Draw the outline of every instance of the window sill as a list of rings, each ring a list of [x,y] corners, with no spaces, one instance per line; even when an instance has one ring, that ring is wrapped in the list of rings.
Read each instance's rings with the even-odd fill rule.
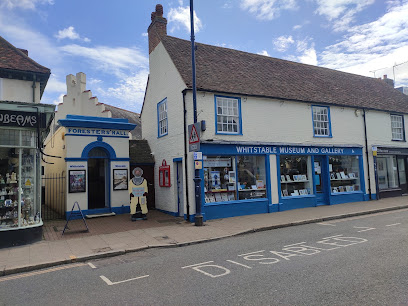
[[[322,135],[313,135],[314,138],[333,138],[333,136],[331,135],[326,135],[328,136]]]
[[[406,140],[404,139],[400,140],[396,139],[392,139],[391,141],[396,142],[406,142]]]
[[[221,132],[217,132],[214,134],[219,135],[232,135],[243,136],[243,133],[233,133]]]
[[[168,135],[168,133],[162,135],[158,135],[158,137],[156,138],[161,138]]]

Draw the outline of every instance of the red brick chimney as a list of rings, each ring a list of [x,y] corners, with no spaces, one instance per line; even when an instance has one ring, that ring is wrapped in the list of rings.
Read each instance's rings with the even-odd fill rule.
[[[157,4],[156,7],[155,12],[151,12],[151,23],[148,29],[149,50],[149,54],[151,53],[160,42],[162,37],[167,35],[167,19],[163,17],[163,7],[161,4]]]

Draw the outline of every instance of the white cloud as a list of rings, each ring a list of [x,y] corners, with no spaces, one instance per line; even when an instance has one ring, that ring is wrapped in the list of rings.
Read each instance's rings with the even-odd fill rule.
[[[145,33],[142,33],[143,38],[144,37],[148,37],[148,33],[147,32],[143,32]]]
[[[35,10],[37,4],[50,4],[50,5],[54,4],[54,0],[1,0],[0,7],[1,8],[5,7],[6,8],[11,10],[12,9],[18,8],[30,10]]]
[[[298,60],[302,63],[312,65],[316,65],[318,64],[317,59],[317,55],[314,46],[313,46],[308,49],[304,50],[304,52],[300,57],[299,55]]]
[[[143,101],[148,75],[148,69],[143,69],[138,72],[130,75],[123,79],[114,87],[110,87],[106,90],[99,88],[99,92],[100,91],[104,99],[114,98],[123,101],[119,107],[133,111],[139,112]],[[106,103],[110,104],[108,101]]]
[[[145,68],[148,64],[148,59],[138,48],[129,48],[119,47],[115,48],[103,46],[98,46],[93,48],[85,47],[75,44],[60,46],[60,50],[69,55],[86,58],[93,67],[93,68],[113,74],[120,78],[127,74],[123,71],[128,71],[137,68]]]
[[[66,83],[58,80],[56,75],[52,73],[47,83],[46,90],[48,92],[66,92],[67,88],[66,87]]]
[[[392,75],[392,66],[396,63],[401,63],[408,60],[408,2],[404,1],[401,5],[391,8],[381,17],[377,20],[366,24],[356,26],[349,28],[348,33],[343,36],[343,40],[333,45],[326,47],[319,57],[320,64],[329,68],[338,69],[349,72],[373,76],[372,71],[385,67],[389,67]],[[401,66],[398,71],[402,79],[408,79],[408,67]],[[396,78],[397,83],[400,81]]]
[[[233,8],[232,0],[227,0],[222,6],[223,9],[229,9]]]
[[[190,7],[188,6],[186,7],[171,8],[169,12],[167,17],[169,25],[171,25],[170,32],[171,33],[177,30],[181,27],[185,29],[189,32],[191,31],[190,12]],[[199,32],[202,28],[202,24],[201,20],[197,17],[195,10],[194,13],[194,31],[195,33]]]
[[[373,4],[376,0],[315,0],[318,6],[315,13],[325,16],[332,24],[334,31],[345,31],[354,20],[356,14]]]
[[[270,56],[266,50],[262,50],[262,51],[257,53],[257,54],[266,56]]]
[[[279,17],[281,11],[286,10],[293,10],[297,8],[296,0],[241,0],[241,9],[249,11],[249,13],[255,15],[257,19],[262,20],[271,20],[275,18]]]
[[[74,27],[73,26],[69,26],[69,27],[59,31],[57,32],[59,33],[54,36],[59,40],[67,38],[73,40],[82,40],[85,42],[90,42],[90,39],[85,37],[83,38],[81,38],[79,34],[76,32]]]
[[[0,10],[0,23],[1,35],[16,47],[26,49],[29,53],[29,57],[42,65],[51,67],[54,64],[60,61],[59,53],[48,37],[38,32],[33,30],[26,24],[24,20],[13,14],[6,14]]]
[[[294,41],[292,36],[286,36],[288,37],[283,36],[279,36],[273,43],[274,45],[276,50],[281,52],[285,52],[290,46],[290,45],[294,43]]]
[[[295,26],[294,25],[292,29],[294,30],[297,30],[303,27],[301,26],[303,25],[296,25]]]

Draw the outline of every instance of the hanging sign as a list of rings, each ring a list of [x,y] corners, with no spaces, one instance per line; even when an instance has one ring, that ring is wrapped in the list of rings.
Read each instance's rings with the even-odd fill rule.
[[[45,128],[46,126],[45,120],[45,116],[40,117],[40,114],[35,113],[31,112],[21,112],[4,110],[0,110],[0,126],[26,127],[27,128],[37,128],[37,126],[41,128]]]
[[[189,149],[189,152],[196,152],[200,150],[200,134],[201,126],[200,122],[198,122],[188,126]]]

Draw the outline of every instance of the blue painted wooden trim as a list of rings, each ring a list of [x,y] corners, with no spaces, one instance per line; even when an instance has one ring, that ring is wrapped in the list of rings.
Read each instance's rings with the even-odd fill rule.
[[[222,218],[239,216],[250,215],[255,214],[268,213],[269,209],[269,205],[267,197],[262,199],[242,200],[223,202],[212,203],[208,203],[204,206],[203,211],[205,212],[207,220]]]
[[[282,198],[281,182],[280,178],[281,174],[280,169],[280,155],[276,155],[276,166],[277,170],[278,184],[278,191],[279,203],[283,202],[281,201],[283,197]]]
[[[107,154],[108,152],[108,158],[111,159],[116,159],[116,154],[114,149],[110,145],[105,142],[100,141],[96,141],[91,143],[90,143],[83,149],[82,153],[81,158],[88,158],[88,156],[91,150],[95,148],[100,148],[104,149]]]
[[[88,161],[89,159],[88,157],[84,158],[80,157],[82,158],[65,158],[65,161],[68,162],[73,162],[84,161]],[[114,158],[109,160],[113,161],[130,161],[130,159],[128,158]],[[98,158],[100,157],[91,157],[94,158]],[[105,158],[106,157],[102,157],[100,158]],[[153,163],[152,165],[154,165]]]
[[[127,119],[119,118],[110,118],[87,116],[71,115],[67,115],[66,119],[62,119],[58,120],[59,124],[65,127],[70,127],[93,128],[108,129],[125,130],[133,130],[136,126],[136,124],[129,123]]]
[[[173,162],[182,162],[182,157],[178,157],[180,158],[173,158]]]
[[[157,103],[157,124],[158,138],[160,138],[167,135],[169,130],[168,128],[169,122],[168,113],[167,116],[167,126],[166,133],[162,134],[160,134],[160,126],[159,121],[160,123],[159,110],[159,106],[164,103],[166,103],[166,114],[167,112],[167,97]]]
[[[186,220],[192,223],[195,222],[195,214],[190,214],[190,216],[189,220],[187,220],[187,216],[188,215],[184,214],[184,220]],[[204,215],[203,213],[203,219],[204,217],[205,213]],[[206,221],[206,219],[203,220]]]
[[[221,155],[268,155],[270,154],[283,155],[334,155],[338,156],[345,155],[362,155],[362,147],[336,147],[330,146],[330,147],[314,145],[310,146],[288,145],[270,145],[248,144],[243,145],[239,144],[223,144],[201,143],[201,150],[203,154],[208,155],[212,154]]]
[[[269,203],[271,204],[272,202],[271,183],[271,177],[270,164],[269,155],[267,155],[264,157],[265,161],[265,165],[266,169],[265,174],[266,176],[265,181],[266,195]]]
[[[279,206],[279,211],[284,211],[301,208],[315,207],[316,205],[316,196],[314,195],[308,195],[306,196],[293,196],[286,198],[282,198],[282,202]]]
[[[311,107],[312,117],[313,133],[313,137],[318,138],[332,138],[331,118],[330,112],[330,108],[329,106],[313,105]],[[327,108],[328,112],[328,117],[329,123],[328,121],[329,127],[329,135],[316,135],[314,129],[313,109],[313,108],[316,107]]]
[[[242,126],[242,116],[241,103],[241,99],[240,97],[236,97],[219,95],[214,95],[214,106],[215,114],[214,112],[215,120],[215,134],[220,135],[243,135]],[[218,132],[217,119],[217,99],[218,97],[223,98],[235,99],[238,100],[238,104],[239,124],[239,130],[237,133],[231,132],[233,133],[222,132]]]

